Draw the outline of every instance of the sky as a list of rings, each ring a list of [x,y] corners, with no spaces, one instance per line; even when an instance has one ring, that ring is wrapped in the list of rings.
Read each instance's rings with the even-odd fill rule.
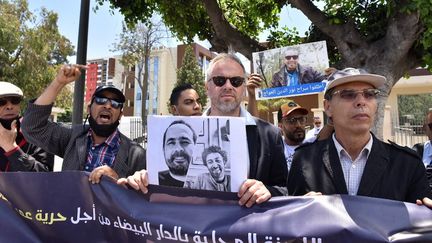
[[[110,12],[109,5],[107,2],[95,12],[93,9],[96,3],[90,0],[90,11],[87,55],[87,59],[102,58],[118,54],[112,51],[113,45],[118,39],[119,34],[121,33],[123,17],[118,11]],[[57,1],[59,0],[28,0],[29,4],[29,9],[34,13],[38,13],[42,7],[57,13],[58,15],[58,24],[60,33],[69,39],[74,46],[76,52],[78,38],[80,9],[81,1],[75,0]],[[311,22],[299,11],[294,9],[289,10],[285,8],[281,14],[281,24],[291,28],[295,26],[298,30],[300,34],[304,34]],[[174,39],[165,44],[169,47],[173,47],[179,43]],[[67,58],[72,63],[76,63],[76,56]],[[260,40],[265,40],[266,32],[260,36]],[[208,48],[209,44],[205,42],[198,42]]]

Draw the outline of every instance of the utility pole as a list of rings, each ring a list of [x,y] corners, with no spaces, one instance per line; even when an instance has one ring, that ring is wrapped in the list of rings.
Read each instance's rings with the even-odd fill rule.
[[[76,63],[79,64],[86,65],[87,53],[88,32],[89,18],[89,14],[90,0],[81,0],[80,16],[79,23],[79,29],[78,42]],[[74,89],[73,109],[72,116],[72,125],[82,124],[83,120],[83,109],[84,95],[85,79],[86,71],[82,70],[81,77],[75,82]]]

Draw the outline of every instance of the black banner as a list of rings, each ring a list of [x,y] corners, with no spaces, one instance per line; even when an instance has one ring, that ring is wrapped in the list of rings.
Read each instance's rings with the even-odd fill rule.
[[[0,242],[147,242],[184,242],[215,243],[230,242],[239,243],[314,242],[318,243],[335,242],[432,242],[432,210],[413,204],[373,198],[346,196],[287,197],[273,198],[269,202],[249,208],[238,206],[237,194],[152,186],[146,195],[121,187],[106,179],[99,184],[92,185],[88,180],[88,175],[82,172],[41,173],[20,172],[0,174]]]

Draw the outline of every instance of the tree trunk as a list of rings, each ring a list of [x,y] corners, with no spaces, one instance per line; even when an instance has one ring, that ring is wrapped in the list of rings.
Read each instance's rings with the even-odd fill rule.
[[[142,93],[142,99],[141,116],[142,120],[143,128],[145,128],[147,123],[147,111],[146,106],[147,102],[148,84],[149,76],[148,72],[149,72],[149,56],[148,52],[145,56],[144,61],[144,70],[142,84],[142,89],[141,87]]]

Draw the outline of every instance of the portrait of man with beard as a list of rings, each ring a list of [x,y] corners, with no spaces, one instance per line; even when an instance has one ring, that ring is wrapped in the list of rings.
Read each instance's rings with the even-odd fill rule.
[[[181,187],[183,187],[189,167],[193,159],[193,153],[197,138],[195,131],[193,130],[191,126],[182,120],[176,120],[167,127],[163,136],[163,149],[165,161],[169,169],[164,171],[159,171],[159,185]]]

